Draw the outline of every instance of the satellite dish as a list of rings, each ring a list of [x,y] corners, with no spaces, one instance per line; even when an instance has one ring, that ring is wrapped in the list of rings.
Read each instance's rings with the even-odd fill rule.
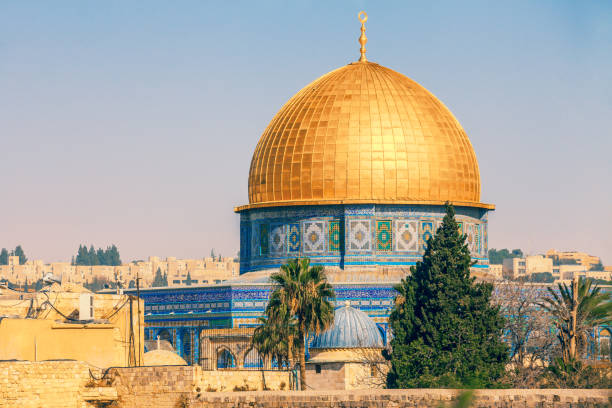
[[[50,285],[54,283],[62,284],[61,283],[61,279],[56,277],[51,273],[47,273],[43,276],[42,280],[44,284]]]

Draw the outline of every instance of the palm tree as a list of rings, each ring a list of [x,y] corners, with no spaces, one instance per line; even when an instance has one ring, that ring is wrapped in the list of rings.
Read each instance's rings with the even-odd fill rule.
[[[293,362],[295,346],[294,342],[297,337],[295,319],[290,317],[286,312],[286,308],[280,308],[281,313],[285,309],[283,314],[279,315],[278,310],[274,310],[266,308],[266,317],[258,318],[260,325],[255,329],[252,339],[252,346],[255,347],[263,358],[265,367],[269,367],[275,359],[279,367],[286,366],[291,366],[291,360]]]
[[[298,259],[296,258],[281,266],[280,271],[271,275],[271,280],[279,286],[271,296],[267,309],[268,316],[277,323],[292,326],[290,318],[295,320],[295,338],[292,330],[287,331],[289,348],[288,357],[291,365],[292,359],[292,345],[297,343],[300,368],[300,388],[304,391],[306,387],[305,368],[305,358],[306,336],[310,333],[319,334],[330,326],[334,317],[334,307],[329,301],[335,299],[335,294],[332,286],[328,283],[322,266],[311,266],[308,258]]]
[[[565,284],[558,284],[558,293],[552,288],[547,288],[550,295],[538,304],[553,315],[553,323],[557,330],[557,334],[561,344],[563,355],[563,362],[568,363],[577,359],[577,340],[586,345],[589,333],[595,326],[612,323],[612,305],[610,293],[602,293],[597,285],[592,286],[592,280],[575,278],[570,288]]]

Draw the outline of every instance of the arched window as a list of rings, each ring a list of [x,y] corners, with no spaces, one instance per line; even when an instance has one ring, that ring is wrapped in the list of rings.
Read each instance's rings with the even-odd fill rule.
[[[257,350],[253,348],[245,355],[244,360],[244,367],[247,368],[263,368],[263,361]]]
[[[217,368],[221,369],[236,368],[236,361],[233,354],[226,348],[218,349],[217,356]]]

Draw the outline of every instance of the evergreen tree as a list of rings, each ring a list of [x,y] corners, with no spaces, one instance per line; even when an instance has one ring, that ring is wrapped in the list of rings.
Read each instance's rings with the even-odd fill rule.
[[[95,250],[92,244],[88,250],[87,245],[80,245],[76,256],[73,260],[73,264],[78,265],[92,266],[97,265],[120,266],[121,262],[119,251],[115,245],[110,246],[105,249],[99,248]]]
[[[429,240],[422,260],[411,268],[411,274],[395,287],[399,293],[389,321],[394,336],[391,342],[392,351],[389,356],[391,367],[387,380],[389,388],[467,387],[483,387],[492,386],[503,375],[508,356],[507,346],[502,342],[503,319],[497,307],[492,306],[490,302],[493,285],[486,283],[477,283],[470,276],[471,257],[465,241],[466,235],[460,236],[453,206],[447,205],[445,219],[434,237]]]
[[[215,248],[211,249],[210,255],[214,262],[215,257],[216,258],[214,250],[214,249]]]
[[[187,284],[188,286],[192,284],[192,279],[189,271],[187,274],[186,282],[186,286]]]
[[[87,256],[86,249],[83,245],[79,245],[79,247],[75,261],[76,266],[77,265],[86,265],[87,263]]]
[[[26,263],[27,262],[27,258],[21,246],[22,245],[18,245],[12,253],[13,256],[18,256],[19,258],[19,264],[22,265]]]
[[[113,244],[112,246],[107,249],[107,255],[108,265],[117,266],[121,265],[121,261],[119,252],[117,247]]]
[[[98,265],[111,265],[108,263],[107,256],[108,251],[105,251],[101,248],[99,248],[96,252],[96,261]]]
[[[2,248],[2,249],[0,252],[0,265],[7,265],[8,263],[8,258],[9,254],[6,248]]]
[[[155,275],[153,283],[152,282],[152,287],[160,287],[167,286],[167,282],[165,285],[164,282],[164,277],[162,276],[161,269],[158,267]]]
[[[164,273],[163,278],[163,286],[168,286],[168,278],[167,273]]]
[[[98,265],[98,261],[97,254],[96,250],[95,250],[93,245],[90,245],[90,247],[88,253],[88,261],[89,261],[88,265],[94,266],[92,265]]]

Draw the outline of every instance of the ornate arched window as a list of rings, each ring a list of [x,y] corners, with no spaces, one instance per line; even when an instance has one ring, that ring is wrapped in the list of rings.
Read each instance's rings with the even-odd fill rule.
[[[229,350],[225,348],[220,348],[217,353],[217,368],[221,369],[236,368],[236,360],[233,354]]]

